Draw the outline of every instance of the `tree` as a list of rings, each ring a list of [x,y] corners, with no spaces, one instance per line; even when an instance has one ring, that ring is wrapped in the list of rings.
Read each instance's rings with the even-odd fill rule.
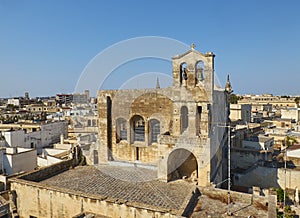
[[[279,202],[283,202],[284,200],[284,190],[282,188],[278,188],[277,191],[277,201]]]
[[[7,104],[6,109],[10,111],[13,111],[19,108],[20,107],[12,104]]]
[[[237,104],[239,99],[238,98],[235,94],[230,94],[230,104]]]
[[[297,96],[294,100],[298,108],[298,105],[299,107],[300,97]]]
[[[285,138],[286,142],[286,146],[288,147],[294,145],[295,143],[299,143],[298,142],[295,137],[291,136],[286,136],[286,140]]]

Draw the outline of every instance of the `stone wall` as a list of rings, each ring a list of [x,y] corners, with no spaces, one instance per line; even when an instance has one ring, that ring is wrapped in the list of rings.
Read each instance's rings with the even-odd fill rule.
[[[75,166],[75,160],[71,159],[71,160],[64,161],[56,164],[51,165],[32,172],[26,174],[19,177],[18,178],[31,181],[37,182],[49,177],[51,177],[51,176],[59,173],[69,169],[71,167]]]
[[[264,167],[258,166],[251,171],[244,175],[242,174],[235,174],[234,181],[234,185],[250,187],[255,186],[263,188],[272,188],[270,187],[279,188],[279,187],[284,188],[285,186],[285,176],[286,178],[286,187],[289,189],[295,189],[296,186],[300,188],[300,172],[299,170],[289,169],[286,170],[286,175],[284,168],[274,168]]]
[[[242,203],[248,205],[255,205],[255,204],[264,206],[268,206],[268,210],[270,214],[276,214],[276,206],[275,207],[272,205],[276,205],[277,200],[277,199],[276,195],[267,194],[266,196],[260,196],[256,194],[249,194],[240,192],[230,191],[230,197],[231,201],[233,204],[238,203]],[[199,187],[200,193],[206,195],[209,197],[215,199],[223,200],[227,201],[228,193],[228,191],[223,189],[219,189],[210,187]]]
[[[257,163],[259,161],[271,161],[272,159],[272,153],[270,152],[263,152],[247,149],[231,148],[231,168],[233,169],[238,168],[243,169],[247,169],[253,166],[253,164]]]
[[[114,160],[115,160],[136,161],[138,156],[138,161],[145,163],[156,163],[158,158],[158,147],[156,143],[156,145],[146,146],[133,146],[123,141],[120,142],[120,143],[112,145],[112,148]]]
[[[4,196],[0,196],[0,217],[11,217],[9,216],[10,212],[10,205],[8,201],[7,202],[5,198],[2,197]]]
[[[11,182],[11,190],[15,190],[17,197],[17,201],[18,213],[20,217],[27,217],[31,216],[40,217],[72,217],[82,213],[87,212],[112,217],[132,218],[139,217],[179,217],[176,215],[172,214],[167,210],[163,208],[144,208],[137,203],[118,202],[113,199],[110,199],[106,197],[95,196],[91,196],[83,194],[74,193],[58,188],[49,188],[44,185],[28,181],[13,179]]]

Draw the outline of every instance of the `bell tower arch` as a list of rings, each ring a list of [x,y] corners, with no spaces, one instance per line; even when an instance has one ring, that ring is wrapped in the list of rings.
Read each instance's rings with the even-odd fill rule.
[[[185,53],[181,55],[177,55],[172,58],[172,62],[173,86],[176,87],[184,87],[187,89],[191,90],[198,86],[202,88],[207,92],[209,100],[212,100],[212,97],[214,85],[214,59],[215,55],[211,52],[203,54],[195,50],[195,46],[196,45],[192,44],[191,49]]]

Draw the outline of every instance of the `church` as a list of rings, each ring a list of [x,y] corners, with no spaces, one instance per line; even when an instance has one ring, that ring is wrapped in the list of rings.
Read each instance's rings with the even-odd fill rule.
[[[232,88],[228,79],[225,89],[214,86],[214,61],[215,55],[211,52],[203,54],[195,50],[196,46],[192,45],[190,50],[183,54],[174,56],[172,60],[172,75],[173,83],[171,87],[160,88],[158,80],[156,88],[150,89],[116,90],[98,90],[99,134],[99,146],[94,151],[95,163],[104,163],[123,162],[135,165],[151,166],[155,168],[159,179],[167,182],[184,178],[196,182],[201,186],[208,186],[212,183],[216,184],[221,183],[227,178],[227,130],[229,111],[229,96]]]

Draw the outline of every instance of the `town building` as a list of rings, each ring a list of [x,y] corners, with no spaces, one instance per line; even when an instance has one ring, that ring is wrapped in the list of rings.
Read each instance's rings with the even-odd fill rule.
[[[300,108],[288,108],[284,109],[281,109],[281,118],[284,119],[294,120],[297,124],[300,120]]]
[[[1,147],[0,150],[0,169],[1,173],[0,174],[7,175],[15,174],[17,173],[30,171],[36,168],[37,166],[37,153],[35,149],[16,147]]]
[[[9,105],[20,106],[20,102],[19,98],[11,98],[7,100],[7,104]]]
[[[73,95],[71,94],[57,94],[56,97],[56,103],[61,106],[64,105],[70,105],[72,101],[73,97]]]
[[[296,144],[289,146],[286,151],[287,163],[289,166],[294,167],[300,168],[300,144]]]
[[[248,138],[247,138],[242,141],[242,147],[245,148],[258,150],[262,150],[273,151],[274,142],[274,138],[263,136],[253,136]]]
[[[295,97],[283,96],[284,97],[278,96],[274,96],[270,94],[264,94],[262,95],[244,95],[243,98],[238,101],[238,104],[245,104],[264,105],[271,104],[273,108],[279,109],[280,108],[292,107],[296,107]]]
[[[249,104],[230,104],[230,120],[233,122],[239,121],[243,123],[243,124],[250,123],[251,121],[251,114],[252,106]]]
[[[72,103],[75,104],[88,104],[90,101],[90,95],[89,90],[85,90],[85,92],[83,93],[74,93],[73,96]]]
[[[66,137],[67,135],[67,121],[59,121],[55,122],[30,123],[0,124],[1,133],[5,139],[5,147],[10,147],[35,148],[39,154],[42,150],[42,149],[60,141],[61,133]]]

